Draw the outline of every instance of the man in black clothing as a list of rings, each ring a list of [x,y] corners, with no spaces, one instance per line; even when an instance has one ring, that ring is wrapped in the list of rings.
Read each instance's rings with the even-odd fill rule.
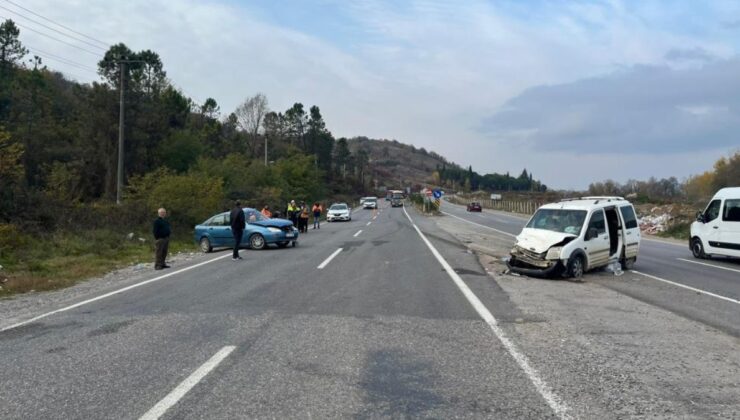
[[[158,211],[158,217],[153,224],[153,233],[155,240],[155,270],[160,270],[166,268],[171,268],[165,262],[167,256],[169,239],[171,232],[170,224],[165,218],[167,214],[166,209],[160,208]]]
[[[233,260],[237,260],[242,259],[239,255],[239,249],[245,227],[245,217],[244,212],[239,201],[236,201],[234,207],[230,213],[230,223],[232,232],[234,239]]]

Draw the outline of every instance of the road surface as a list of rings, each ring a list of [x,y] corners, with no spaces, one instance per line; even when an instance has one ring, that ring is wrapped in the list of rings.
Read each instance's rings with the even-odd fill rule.
[[[176,266],[171,270],[187,270],[0,332],[0,369],[3,379],[0,389],[0,418],[241,418],[460,417],[545,418],[555,416],[552,406],[517,360],[475,309],[412,225],[403,208],[389,208],[385,206],[379,212],[356,210],[352,222],[327,224],[302,236],[298,248],[242,252],[245,260],[233,262],[225,250],[191,263],[192,269]],[[476,258],[447,236],[430,237],[435,250],[466,280],[484,275]],[[481,302],[497,317],[510,318],[512,308],[496,303],[496,297]],[[409,214],[425,230],[428,222],[411,210]],[[490,290],[472,290],[482,296],[491,295]],[[150,280],[158,278],[162,272],[152,272]]]
[[[563,303],[557,284],[543,296],[534,289],[510,296],[467,247],[435,222],[411,209],[389,208],[384,201],[380,210],[356,210],[352,222],[327,224],[302,236],[298,248],[242,251],[243,261],[232,261],[228,250],[204,255],[164,272],[152,272],[143,278],[66,302],[39,307],[33,316],[0,320],[0,419],[311,418],[598,418],[638,416],[703,418],[738,413],[737,357],[727,350],[739,342],[710,330],[693,333],[685,322],[632,299],[608,302],[625,317],[606,322],[595,317],[571,320],[574,314],[519,307],[530,302]],[[513,233],[522,220],[495,214],[472,216],[445,204],[450,213]],[[737,306],[721,309],[726,302],[702,295],[715,304],[713,323],[737,322]],[[674,347],[688,336],[701,340],[692,357]],[[626,370],[630,366],[651,365],[656,377],[642,378]],[[670,271],[649,271],[649,251],[641,255],[639,269],[669,277]],[[597,335],[583,338],[588,319],[596,320]],[[732,292],[724,279],[712,282],[717,293]],[[508,282],[506,288],[539,286],[525,282]],[[605,334],[605,329],[631,329],[632,333]],[[634,324],[634,316],[650,318],[647,326]],[[682,369],[666,368],[672,354]],[[668,331],[668,337],[652,340],[655,331]],[[703,272],[711,267],[686,267]],[[572,289],[579,293],[595,293],[587,289]],[[629,294],[654,293],[639,289]],[[663,287],[685,290],[658,282]]]

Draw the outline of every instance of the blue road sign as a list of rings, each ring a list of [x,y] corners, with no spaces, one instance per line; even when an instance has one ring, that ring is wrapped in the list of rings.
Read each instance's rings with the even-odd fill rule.
[[[434,190],[433,192],[433,196],[437,199],[441,198],[441,197],[443,194],[444,193],[440,190]]]

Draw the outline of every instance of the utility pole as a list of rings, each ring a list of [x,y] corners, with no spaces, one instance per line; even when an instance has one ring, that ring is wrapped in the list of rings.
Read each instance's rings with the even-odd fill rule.
[[[268,146],[267,135],[265,132],[265,137],[264,141],[265,145],[264,148],[265,152],[264,161],[265,166],[268,166]]]
[[[121,205],[121,200],[123,180],[124,141],[124,108],[125,110],[124,101],[124,76],[126,65],[125,61],[119,62],[120,70],[120,99],[119,122],[118,166],[117,169],[117,180],[116,201],[117,205]]]
[[[125,85],[126,63],[145,63],[145,61],[139,60],[118,60],[120,71],[120,99],[119,122],[119,134],[118,155],[117,178],[116,201],[117,205],[121,204],[122,191],[123,187],[124,167],[124,125],[125,95]]]

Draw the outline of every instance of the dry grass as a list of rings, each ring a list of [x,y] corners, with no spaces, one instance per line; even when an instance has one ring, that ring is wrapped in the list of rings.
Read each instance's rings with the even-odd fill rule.
[[[3,247],[0,243],[0,265],[4,266],[0,273],[0,297],[6,297],[18,293],[50,290],[67,287],[90,278],[99,276],[116,269],[139,263],[151,263],[153,259],[153,246],[151,238],[141,243],[136,237],[129,241],[124,233],[100,230],[83,232],[60,232],[47,237],[24,237],[20,241],[16,239],[13,247]],[[188,237],[174,239],[171,243],[170,252],[195,250],[195,246]]]

